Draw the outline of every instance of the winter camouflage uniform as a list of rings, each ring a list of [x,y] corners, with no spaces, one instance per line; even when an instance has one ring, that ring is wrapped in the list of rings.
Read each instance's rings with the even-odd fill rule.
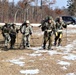
[[[9,33],[10,33],[10,25],[6,23],[2,28],[2,34],[4,38],[5,42],[5,48],[7,48],[8,44],[11,40]]]
[[[61,44],[62,38],[63,32],[62,34],[63,28],[66,28],[66,26],[63,21],[61,17],[59,17],[56,23],[56,29],[55,36],[55,40],[54,45],[56,45],[57,44],[57,40],[58,40],[58,46],[62,45]]]
[[[47,41],[49,42],[48,49],[48,50],[51,49],[52,43],[52,37],[55,30],[55,23],[52,18],[53,17],[48,17],[48,21],[46,22],[45,22],[44,26],[46,26],[44,32],[44,40],[43,45],[43,49],[46,49],[46,45]],[[51,21],[51,22],[50,23],[50,21]]]
[[[32,26],[31,28],[30,24],[28,20],[24,23],[23,24],[20,28],[21,33],[23,34],[22,37],[22,43],[21,43],[25,49],[26,45],[28,48],[30,45],[29,41],[30,43],[30,36],[32,33]]]

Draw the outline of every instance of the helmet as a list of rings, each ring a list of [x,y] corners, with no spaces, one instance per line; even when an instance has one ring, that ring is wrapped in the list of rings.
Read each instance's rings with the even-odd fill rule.
[[[6,26],[8,23],[5,23]]]
[[[26,23],[29,24],[30,23],[29,20],[26,20]]]
[[[17,25],[13,23],[12,23],[11,25]]]
[[[52,20],[53,19],[50,15],[48,18],[48,20]]]

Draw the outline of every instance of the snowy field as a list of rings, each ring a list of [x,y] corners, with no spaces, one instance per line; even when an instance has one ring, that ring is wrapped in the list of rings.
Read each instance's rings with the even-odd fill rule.
[[[62,42],[66,45],[58,46],[60,47],[56,46],[57,47],[53,46],[53,48],[52,46],[53,50],[45,50],[41,49],[41,46],[31,47],[30,47],[28,51],[28,49],[22,50],[15,50],[3,51],[1,47],[0,54],[0,75],[76,75],[76,25],[68,25],[67,29],[64,29],[63,32],[64,37],[63,38]],[[32,34],[37,37],[41,37],[43,34],[43,32],[40,32],[36,30],[37,31]],[[41,40],[37,40],[36,42],[40,41]],[[64,39],[65,40],[67,41],[64,41],[63,41]],[[32,25],[35,26],[37,25]]]

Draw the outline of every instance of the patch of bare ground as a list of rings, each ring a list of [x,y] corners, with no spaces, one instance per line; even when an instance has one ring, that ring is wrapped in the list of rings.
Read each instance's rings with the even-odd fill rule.
[[[37,69],[39,70],[39,73],[37,74],[33,74],[36,75],[65,75],[69,73],[76,73],[76,61],[74,60],[68,60],[63,58],[63,56],[67,56],[69,54],[64,54],[63,51],[63,49],[62,51],[59,47],[59,49],[55,47],[54,50],[50,50],[50,52],[52,51],[56,51],[61,53],[63,54],[58,54],[60,53],[56,54],[50,55],[48,50],[44,50],[41,52],[38,51],[40,50],[25,49],[21,49],[23,50],[19,49],[19,48],[21,41],[22,35],[19,33],[18,32],[16,40],[15,49],[11,50],[10,49],[7,51],[4,50],[4,44],[2,35],[0,35],[0,75],[24,75],[19,72],[22,70],[26,70]],[[33,27],[34,32],[32,36],[30,37],[31,39],[30,43],[32,47],[38,47],[42,45],[43,39],[43,34],[40,29],[41,28]],[[76,38],[76,34],[72,33],[74,34],[69,34],[63,33],[62,46],[65,47],[67,45],[72,43]],[[17,64],[9,61],[12,60],[18,60],[19,58],[19,62],[20,61],[24,62],[23,66],[21,66],[18,64]],[[57,63],[60,61],[62,61],[69,62],[70,64],[69,66],[65,65],[61,65]],[[68,53],[76,54],[75,49],[72,51]],[[66,67],[68,69],[62,69],[62,67]],[[39,54],[40,55],[35,55],[35,54]],[[21,57],[23,59],[20,59]],[[23,74],[25,75],[27,74]],[[29,73],[28,75],[30,75]],[[37,51],[39,52],[36,52]]]

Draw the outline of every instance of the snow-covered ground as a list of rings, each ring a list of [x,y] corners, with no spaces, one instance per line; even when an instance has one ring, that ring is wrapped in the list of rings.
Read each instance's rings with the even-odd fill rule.
[[[37,69],[33,69],[35,70],[21,70],[20,73],[28,75],[34,75],[39,73],[39,70]]]
[[[29,57],[33,57],[31,58],[37,57],[41,57],[40,60],[44,60],[47,59],[43,57],[43,53],[46,53],[51,56],[57,55],[61,55],[62,56],[60,60],[56,60],[56,63],[61,66],[61,69],[66,70],[67,70],[70,65],[71,65],[73,64],[69,61],[76,61],[76,53],[75,55],[76,51],[75,53],[76,47],[76,40],[75,39],[70,43],[69,43],[65,46],[54,47],[56,48],[52,47],[55,49],[51,50],[44,50],[40,48],[42,47],[31,47],[29,48],[35,52],[29,54],[25,54]],[[25,66],[26,62],[23,62],[25,59],[26,58],[22,56],[22,57],[10,59],[5,61],[5,62],[9,62],[13,65],[16,64],[14,65]],[[33,69],[24,69],[20,70],[20,73],[23,75],[23,74],[26,75],[35,75],[39,73],[40,73],[41,69],[40,71],[37,67]],[[76,26],[76,25],[68,25],[67,31],[68,36],[69,35],[74,33],[75,35],[76,31],[76,28],[75,30]],[[71,72],[73,73],[68,73],[65,75],[76,75],[76,72]],[[34,63],[36,61],[34,60],[29,60],[29,61]],[[37,35],[41,35],[44,33],[37,33]],[[39,25],[34,25],[33,23],[33,26],[37,26]],[[66,31],[67,30],[63,31],[64,32],[66,32]],[[71,28],[71,30],[68,29]],[[68,39],[69,41],[69,38]]]

